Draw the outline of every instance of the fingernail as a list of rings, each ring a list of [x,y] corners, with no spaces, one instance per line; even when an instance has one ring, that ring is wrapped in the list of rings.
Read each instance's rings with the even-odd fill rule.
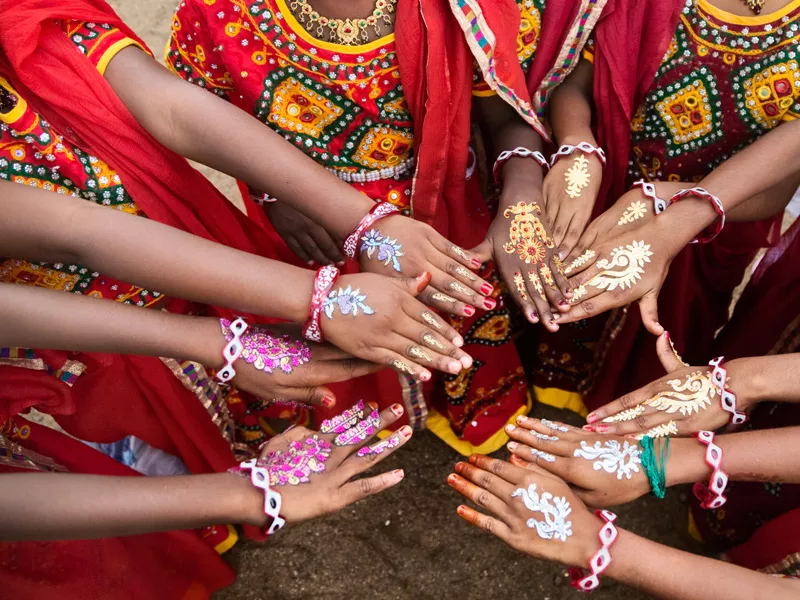
[[[400,430],[401,435],[405,438],[409,438],[412,434],[413,432],[410,426],[403,426]]]
[[[457,513],[460,515],[462,515],[466,513],[466,507],[465,507],[461,505],[457,507]]]
[[[457,481],[457,477],[455,474],[452,474],[448,475],[447,480],[448,484],[453,484]],[[456,466],[456,470],[458,470],[458,466]]]
[[[527,417],[521,415],[516,418],[517,423],[521,424],[527,421]]]
[[[431,378],[431,374],[428,372],[422,372],[420,375],[420,379],[423,381],[429,381]]]
[[[670,335],[669,332],[665,330],[664,335],[667,341],[671,340],[670,339]]]
[[[559,306],[569,306],[569,304],[566,300],[562,300],[558,302]]]
[[[590,413],[587,417],[586,419],[589,424],[595,423],[598,419],[597,415],[593,413]]]
[[[463,469],[464,467],[464,463],[462,462],[458,462],[455,467],[455,469],[456,473],[460,473]]]
[[[404,478],[404,472],[402,469],[398,469],[393,471],[393,474],[396,479],[401,480]]]
[[[509,450],[513,450],[517,448],[518,444],[515,442],[509,442],[507,445],[507,446]]]
[[[470,317],[474,315],[475,311],[474,307],[473,307],[469,305],[465,305],[463,310],[465,314],[465,315]]]
[[[511,432],[515,431],[516,427],[514,425],[510,424],[509,424],[507,425],[506,425],[505,429],[507,432]]]
[[[471,261],[472,266],[476,268],[480,267],[482,263],[477,259],[472,258]]]
[[[596,427],[596,431],[599,433],[606,433],[609,429],[609,425],[599,424]]]
[[[475,455],[471,455],[468,460],[469,460],[470,463],[473,464],[477,461],[477,456]]]
[[[484,302],[484,305],[486,309],[491,310],[495,308],[496,306],[496,302],[494,299],[490,298],[486,298]]]
[[[486,283],[481,286],[480,290],[481,290],[482,294],[486,295],[491,294],[493,290],[493,286],[487,283]]]
[[[459,373],[463,370],[463,366],[461,362],[458,361],[454,361],[450,363],[449,368],[451,373],[455,374]]]
[[[368,402],[367,404],[369,408],[373,411],[378,410],[379,406],[376,402]],[[398,404],[394,405],[397,406],[401,406]]]
[[[452,342],[455,346],[460,348],[464,345],[464,341],[462,337],[461,336],[457,336]]]
[[[586,431],[593,432],[595,432],[595,427],[592,425],[584,425],[582,429]]]
[[[322,403],[325,407],[329,408],[335,405],[336,402],[335,399],[329,396],[324,396],[322,399]]]
[[[393,404],[391,408],[392,411],[395,415],[400,416],[404,413],[404,408],[399,404]]]
[[[530,318],[531,322],[536,323],[540,322],[539,321],[539,316],[537,312],[535,311],[531,311],[530,314]]]

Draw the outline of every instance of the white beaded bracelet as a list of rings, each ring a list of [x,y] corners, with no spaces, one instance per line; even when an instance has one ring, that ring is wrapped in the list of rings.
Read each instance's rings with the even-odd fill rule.
[[[238,318],[231,323],[230,327],[233,337],[228,343],[223,350],[223,357],[226,361],[226,366],[217,372],[216,377],[221,383],[227,383],[235,377],[236,372],[232,364],[240,358],[244,348],[242,343],[241,338],[248,329],[248,325],[242,318]]]
[[[537,151],[533,151],[523,147],[518,147],[512,150],[507,150],[500,153],[493,166],[493,178],[496,184],[500,185],[503,164],[513,157],[528,158],[533,158],[544,170],[549,170],[549,165],[547,160],[541,152]]]
[[[634,187],[640,186],[644,195],[652,200],[654,204],[654,214],[659,215],[668,207],[669,203],[657,195],[656,189],[653,183],[641,179],[633,183]]]
[[[568,156],[577,150],[582,152],[585,154],[596,154],[604,167],[606,164],[606,157],[602,148],[596,147],[586,142],[581,142],[576,145],[571,145],[565,144],[560,146],[557,152],[551,156],[549,168],[552,168],[561,157]]]

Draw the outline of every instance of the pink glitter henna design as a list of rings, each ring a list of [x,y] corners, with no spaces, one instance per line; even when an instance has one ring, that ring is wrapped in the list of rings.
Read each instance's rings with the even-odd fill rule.
[[[267,456],[258,461],[258,466],[266,467],[270,474],[270,486],[296,485],[309,482],[311,473],[323,473],[325,469],[325,463],[332,451],[332,445],[328,442],[315,435],[302,441],[295,441],[290,443],[287,451],[270,451]]]
[[[334,443],[338,446],[356,445],[361,443],[368,439],[377,433],[380,423],[380,418],[378,410],[373,410],[371,414],[365,419],[359,421],[350,429],[341,433],[335,438]]]
[[[362,457],[373,455],[379,455],[388,449],[397,447],[400,443],[400,437],[394,435],[372,446],[366,446],[358,450],[357,456]]]
[[[320,433],[334,433],[341,434],[355,425],[359,420],[363,418],[364,412],[364,404],[363,400],[359,400],[356,405],[331,419],[324,420],[321,424],[320,429]]]
[[[308,363],[311,359],[311,350],[304,342],[293,340],[288,334],[277,337],[270,336],[267,330],[257,327],[252,327],[242,336],[241,341],[243,348],[241,358],[259,370],[272,374],[275,369],[287,374],[291,373],[294,368]],[[223,334],[229,342],[234,338],[230,321],[222,318],[220,322]]]

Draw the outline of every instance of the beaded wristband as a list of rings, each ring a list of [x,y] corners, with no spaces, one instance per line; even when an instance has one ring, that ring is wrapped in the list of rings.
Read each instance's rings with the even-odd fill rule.
[[[400,210],[389,202],[381,202],[376,204],[360,222],[356,228],[346,239],[343,246],[344,253],[350,258],[354,258],[362,235],[378,221],[383,218],[391,215],[400,213]]]
[[[654,202],[654,214],[661,214],[667,207],[669,203],[657,195],[655,186],[652,182],[647,182],[642,179],[634,182],[633,187],[641,187],[642,193]]]
[[[604,168],[606,164],[606,157],[602,148],[596,147],[586,142],[581,142],[576,145],[561,145],[556,153],[551,156],[550,163],[551,169],[561,157],[568,156],[577,150],[581,151],[585,154],[596,154]]]
[[[689,195],[708,200],[711,204],[718,216],[713,232],[697,238],[691,243],[707,243],[713,240],[722,230],[725,224],[726,217],[724,207],[720,199],[702,188],[698,187],[693,188],[685,189],[678,192],[670,199],[669,204],[673,204]]]
[[[263,490],[264,494],[264,511],[265,515],[271,518],[271,523],[262,530],[265,535],[271,535],[282,528],[285,524],[285,519],[280,516],[282,501],[280,493],[272,490],[269,485],[270,477],[268,469],[261,464],[258,459],[252,459],[241,463],[237,466],[228,470],[233,474],[244,476],[249,472],[251,483],[257,488]]]
[[[323,340],[323,336],[321,328],[321,318],[323,310],[323,304],[337,280],[340,272],[338,268],[329,265],[320,268],[316,274],[308,318],[303,327],[303,336],[308,340],[321,343]]]
[[[727,389],[727,370],[721,366],[724,359],[722,356],[709,361],[709,366],[713,368],[711,379],[713,384],[717,387],[720,393],[720,401],[722,409],[731,414],[730,423],[736,425],[742,424],[748,420],[748,416],[744,413],[736,410],[737,401],[735,393]]]
[[[233,337],[226,345],[223,350],[223,357],[226,361],[226,366],[217,372],[216,377],[221,383],[227,383],[235,377],[236,372],[233,366],[234,362],[239,359],[244,349],[241,339],[249,327],[243,318],[238,318],[230,324],[230,330]]]
[[[591,573],[585,576],[582,568],[574,567],[569,569],[572,587],[584,592],[590,592],[599,586],[599,575],[603,573],[613,561],[609,550],[618,537],[618,531],[614,523],[618,517],[615,513],[605,510],[597,510],[594,514],[605,522],[598,534],[601,545],[601,549],[592,556],[589,563]]]
[[[518,147],[512,150],[506,150],[500,153],[495,162],[492,170],[494,182],[499,185],[502,180],[502,167],[511,157],[532,158],[544,169],[548,171],[550,167],[547,160],[541,152],[537,151],[533,151],[523,147]]]
[[[720,468],[723,456],[723,450],[714,441],[715,433],[708,431],[698,431],[693,434],[702,444],[706,445],[705,460],[712,470],[711,476],[708,487],[698,481],[691,487],[694,494],[701,503],[702,508],[711,510],[720,508],[725,504],[727,499],[723,494],[728,482],[728,475]]]

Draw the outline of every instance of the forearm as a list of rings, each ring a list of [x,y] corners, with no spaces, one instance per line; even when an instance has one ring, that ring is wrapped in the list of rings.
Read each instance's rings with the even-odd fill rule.
[[[374,205],[372,201],[326,170],[253,116],[220,98],[174,76],[143,53],[134,48],[122,50],[110,63],[106,72],[108,82],[139,123],[162,144],[179,154],[223,172],[292,206],[340,238],[345,238]]]
[[[228,474],[198,475],[174,477],[116,477],[73,474],[37,473],[33,474],[0,474],[0,541],[36,540],[91,539],[195,528],[223,523],[241,523],[252,517],[259,502],[259,492],[252,487],[247,479]]]
[[[593,66],[588,61],[582,60],[575,70],[554,92],[548,104],[550,120],[554,138],[558,144],[569,144],[574,145],[583,141],[598,146],[592,130],[592,118],[593,104],[592,100]]]
[[[90,352],[100,352],[152,356],[161,356],[198,361],[208,366],[217,367],[222,365],[221,351],[225,343],[218,320],[171,314],[78,295],[12,284],[0,284],[0,347],[21,347]]]
[[[0,224],[0,255],[29,260],[83,265],[114,278],[175,297],[298,322],[305,318],[313,285],[313,272],[229,248],[147,219],[133,216],[78,200],[7,182],[0,182],[0,207],[4,212]]]
[[[723,459],[721,467],[732,481],[744,481],[800,483],[800,463],[796,459],[800,449],[800,426],[720,435],[715,437],[715,443],[723,449]],[[677,438],[672,440],[671,453],[666,472],[668,486],[709,480],[711,471],[705,460],[706,446],[693,438]]]
[[[789,600],[797,598],[800,587],[797,582],[777,578],[720,561],[684,552],[644,539],[624,530],[620,530],[618,539],[611,549],[612,561],[606,571],[606,575],[634,589],[668,600],[705,600],[709,598],[724,598],[728,600]]]

